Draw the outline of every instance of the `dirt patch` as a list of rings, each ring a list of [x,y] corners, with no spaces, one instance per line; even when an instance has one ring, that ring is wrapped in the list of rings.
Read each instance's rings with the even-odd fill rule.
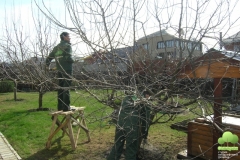
[[[78,160],[106,160],[107,156],[109,155],[110,151],[114,144],[115,127],[105,127],[101,129],[97,128],[90,130],[91,142],[86,143],[87,139],[85,132],[81,131],[79,136],[77,149],[72,152],[68,136],[63,138],[57,143],[53,143],[51,150],[53,150],[55,146],[57,154],[54,156],[47,151],[46,152],[50,157],[61,160],[65,159]],[[161,125],[155,127],[159,130],[152,133],[151,131],[148,137],[149,139],[150,146],[141,146],[139,154],[139,160],[176,160],[177,154],[181,151],[186,148],[187,143],[186,142],[186,136],[179,136],[178,133],[165,132],[167,128]],[[32,158],[38,159],[44,154],[40,152],[40,153]],[[124,152],[121,158],[121,160],[124,160]],[[64,153],[65,149],[69,152]]]
[[[176,142],[165,143],[161,143],[161,139],[160,138],[158,142],[151,142],[151,138],[150,141],[150,146],[141,146],[139,153],[139,160],[170,160],[177,159],[177,154],[185,148],[186,148],[186,140],[184,139],[180,139]],[[108,137],[113,137],[114,135],[113,134],[109,134],[109,136],[105,137],[106,136],[97,139],[95,138],[89,143],[83,145],[87,148],[85,153],[81,153],[81,155],[76,155],[76,158],[80,159],[89,160],[87,159],[96,160],[105,160],[107,156],[108,156],[113,145],[113,139]],[[124,160],[124,153],[123,153],[120,160]],[[95,152],[93,154],[92,150],[93,151]]]
[[[177,159],[177,154],[183,149],[183,145],[177,144],[179,145],[169,146],[165,148],[160,149],[153,146],[149,148],[150,147],[143,148],[142,146],[140,149],[138,156],[138,160],[170,160]],[[107,151],[103,152],[102,158],[106,158],[110,152],[111,146]],[[124,153],[123,153],[120,160],[124,160]],[[185,144],[184,142],[183,144]]]

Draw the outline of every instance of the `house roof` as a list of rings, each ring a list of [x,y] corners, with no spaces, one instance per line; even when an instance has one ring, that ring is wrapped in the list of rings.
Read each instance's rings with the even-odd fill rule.
[[[159,31],[158,31],[145,36],[138,39],[137,41],[148,38],[154,37],[158,37],[167,35],[173,38],[178,39],[179,39],[178,35],[179,36],[178,32],[174,31],[176,30],[168,29],[164,29]],[[181,39],[183,40],[187,40],[188,42],[188,40],[199,43],[204,43],[200,41],[199,41],[196,39],[189,37],[187,37],[183,36],[185,37]],[[183,35],[184,33],[183,29],[182,31],[181,31]]]
[[[223,43],[225,44],[237,42],[240,42],[240,30],[239,32],[227,38],[222,40]]]
[[[176,38],[179,38],[173,35],[175,34],[171,31],[166,29],[162,30],[161,30],[150,34],[145,36],[138,39],[139,40],[147,38],[155,37],[160,36],[168,35]]]

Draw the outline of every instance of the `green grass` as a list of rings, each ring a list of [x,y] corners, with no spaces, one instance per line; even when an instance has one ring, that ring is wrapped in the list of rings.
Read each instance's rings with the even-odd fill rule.
[[[48,115],[49,111],[42,111],[34,112],[29,110],[38,108],[38,93],[18,93],[18,99],[21,99],[15,102],[13,99],[13,93],[6,94],[0,94],[0,130],[10,143],[17,151],[23,159],[31,159],[30,156],[42,150],[41,155],[46,158],[48,154],[54,157],[53,151],[56,151],[56,156],[64,154],[62,150],[58,151],[53,149],[49,150],[45,150],[45,144],[50,131],[51,123],[51,116]],[[97,110],[101,110],[104,114],[103,110],[111,111],[108,108],[104,107],[100,104],[97,105],[97,102],[93,99],[86,96],[84,100],[84,94],[81,94],[82,99],[78,93],[72,92],[72,101],[78,99],[73,105],[78,106],[86,106],[86,115],[89,120],[93,121],[93,116],[95,120],[100,119],[101,115],[101,112],[94,112],[97,108]],[[51,92],[44,95],[43,107],[46,107],[55,110],[57,105],[56,94],[55,92]],[[103,126],[107,124],[106,122],[101,122],[97,121],[96,123],[88,123],[90,130],[96,130],[100,123]],[[67,144],[67,146],[65,149],[71,153],[71,148],[68,142],[68,138],[65,136],[63,142]],[[58,134],[55,139],[55,140],[61,136],[61,134]]]
[[[53,139],[52,142],[52,147],[49,149],[45,149],[45,145],[50,131],[51,123],[51,116],[48,115],[49,111],[31,111],[31,109],[38,109],[38,93],[33,92],[29,93],[19,93],[17,94],[19,101],[13,101],[13,93],[0,94],[0,130],[20,156],[24,159],[32,160],[55,159],[94,159],[94,157],[103,157],[103,152],[106,152],[112,145],[114,138],[115,127],[108,124],[108,120],[103,118],[113,111],[109,108],[99,103],[85,92],[81,91],[71,91],[71,101],[73,106],[85,106],[85,116],[89,129],[90,129],[92,141],[86,144],[81,144],[87,140],[87,138],[83,131],[81,131],[77,149],[72,151],[69,139],[66,135],[62,139],[60,131]],[[175,120],[167,123],[154,125],[150,128],[149,137],[150,140],[155,146],[160,148],[169,146],[169,144],[174,144],[182,141],[186,144],[186,133],[171,129],[170,125],[175,122],[194,117],[194,114],[187,113],[177,116]],[[56,110],[57,106],[56,92],[47,92],[43,98],[43,107],[49,108],[52,110]]]

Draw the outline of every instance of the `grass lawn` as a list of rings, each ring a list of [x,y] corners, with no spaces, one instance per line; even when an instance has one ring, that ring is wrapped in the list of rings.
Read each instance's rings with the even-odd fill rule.
[[[73,151],[71,148],[70,140],[67,136],[61,137],[61,131],[52,139],[52,147],[49,149],[45,149],[45,145],[51,128],[51,117],[47,114],[51,111],[31,111],[31,109],[38,109],[38,93],[34,92],[22,93],[17,93],[18,101],[13,101],[13,93],[5,93],[0,94],[0,130],[20,156],[22,159],[35,160],[48,160],[65,159],[69,160],[78,159],[84,159],[88,160],[95,159],[99,160],[104,159],[106,152],[112,147],[114,138],[115,127],[108,124],[108,120],[104,118],[113,111],[108,107],[104,106],[86,94],[81,91],[71,91],[71,105],[78,106],[85,106],[85,116],[92,140],[90,143],[83,143],[87,141],[85,133],[81,130],[77,149]],[[162,151],[166,151],[165,159],[172,159],[178,151],[186,147],[186,133],[171,129],[170,126],[173,123],[194,117],[194,115],[186,112],[186,113],[177,116],[175,120],[162,124],[156,124],[151,127],[149,133],[149,140],[154,146]],[[47,92],[43,98],[43,107],[50,108],[55,111],[57,107],[57,92]]]

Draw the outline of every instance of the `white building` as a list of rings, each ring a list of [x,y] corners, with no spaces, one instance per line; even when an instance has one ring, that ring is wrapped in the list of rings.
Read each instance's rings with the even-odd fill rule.
[[[191,57],[195,57],[203,55],[202,50],[202,42],[195,41],[191,40],[183,39],[171,34],[168,30],[162,30],[153,33],[149,35],[143,37],[137,40],[137,42],[136,42],[138,46],[141,45],[146,49],[151,58],[152,59],[156,58],[177,59],[181,58],[180,54],[181,56],[182,54],[182,58]]]

